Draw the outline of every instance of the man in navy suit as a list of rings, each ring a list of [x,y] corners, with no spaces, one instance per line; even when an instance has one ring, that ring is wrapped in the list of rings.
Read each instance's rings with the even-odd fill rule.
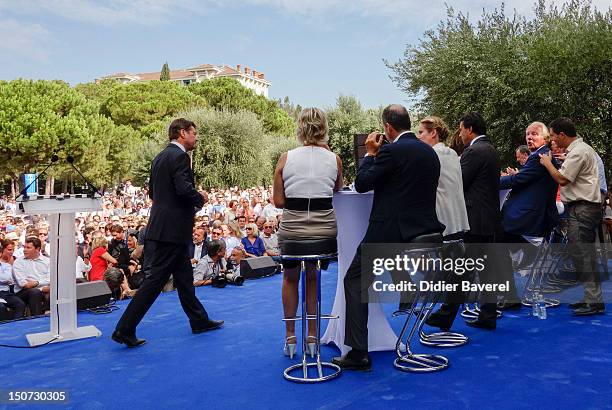
[[[526,162],[519,172],[511,175],[505,175],[500,178],[500,189],[511,189],[509,195],[502,208],[502,230],[496,237],[496,243],[515,244],[510,250],[524,249],[525,256],[532,254],[535,248],[527,243],[533,238],[547,237],[558,221],[558,213],[555,200],[558,186],[544,166],[540,164],[539,154],[546,154],[550,152],[548,145],[550,138],[547,126],[540,122],[533,122],[526,128],[526,142],[531,153]],[[506,309],[521,308],[514,286],[510,296],[500,308]],[[513,279],[510,259],[507,254],[503,256],[506,260],[502,265],[511,271],[509,276]],[[516,244],[524,244],[517,248]],[[515,283],[512,279],[511,286]]]
[[[531,153],[523,167],[517,174],[501,176],[500,181],[500,189],[512,189],[502,209],[502,224],[504,232],[508,234],[538,237],[546,236],[559,220],[555,202],[558,185],[549,174],[545,167],[540,164],[539,154],[546,154],[551,151],[547,145],[550,139],[547,127],[542,122],[534,122],[526,128],[526,141]]]
[[[173,121],[169,128],[170,143],[153,159],[149,187],[149,194],[153,202],[145,237],[146,258],[151,258],[149,274],[128,306],[117,325],[112,337],[114,341],[134,347],[144,344],[145,340],[136,338],[136,328],[158,296],[172,273],[182,308],[189,319],[193,334],[220,328],[224,321],[210,320],[206,311],[196,296],[193,284],[193,273],[189,252],[196,209],[201,208],[206,201],[205,194],[199,192],[195,189],[193,173],[190,166],[190,159],[187,153],[195,147],[197,136],[195,124],[191,121],[180,118]]]
[[[445,228],[437,219],[436,210],[436,197],[440,166],[437,154],[430,146],[418,140],[415,134],[410,132],[411,124],[407,110],[402,105],[390,105],[383,110],[382,117],[386,137],[390,143],[383,146],[383,135],[377,132],[370,133],[365,142],[367,154],[358,171],[355,182],[355,189],[361,193],[374,190],[373,203],[368,228],[362,243],[407,243],[418,236],[431,233],[442,232]],[[363,303],[362,294],[368,290],[362,288],[362,274],[372,275],[371,271],[361,270],[361,245],[357,251],[344,279],[344,286],[346,298],[346,313],[345,344],[353,348],[345,356],[333,359],[334,363],[347,370],[368,370],[372,366],[368,353],[368,303]],[[363,283],[371,283],[370,279]]]

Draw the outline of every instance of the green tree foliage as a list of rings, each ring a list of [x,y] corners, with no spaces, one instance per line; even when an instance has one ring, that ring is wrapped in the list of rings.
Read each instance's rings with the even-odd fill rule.
[[[284,136],[266,135],[262,144],[265,157],[268,158],[269,163],[269,167],[266,171],[268,177],[265,181],[272,182],[274,171],[278,162],[278,160],[281,154],[299,146],[301,146],[295,136],[291,137]]]
[[[129,154],[139,142],[139,137],[131,128],[117,126],[109,119],[99,114],[97,105],[86,99],[84,95],[60,81],[42,81],[17,80],[9,82],[0,81],[0,163],[0,174],[15,178],[22,172],[40,171],[50,160],[53,153],[60,157],[58,164],[49,170],[49,175],[60,178],[71,172],[65,160],[68,154],[75,157],[75,165],[84,171],[85,175],[101,185],[112,183],[114,179],[128,172],[130,165]],[[131,150],[126,153],[124,148]]]
[[[205,107],[206,103],[203,98],[192,93],[185,87],[171,81],[151,81],[140,83],[134,83],[112,88],[108,97],[101,103],[101,113],[112,119],[115,124],[122,125],[127,125],[142,132],[146,138],[150,135],[143,132],[151,132],[151,124],[157,121],[163,121],[180,111],[193,107]]]
[[[193,113],[199,117],[203,146],[210,144],[210,150],[197,153],[205,161],[196,170],[207,186],[250,185],[271,181],[273,168],[281,152],[295,146],[294,121],[275,103],[255,94],[230,78],[205,83],[197,87],[185,87],[169,81],[123,84],[113,80],[105,80],[98,83],[80,84],[73,88],[60,81],[32,81],[18,80],[0,83],[0,175],[15,179],[22,172],[40,171],[55,152],[63,159],[69,154],[75,157],[77,166],[98,185],[110,185],[132,176],[139,185],[148,178],[151,160],[167,142],[167,128],[170,120],[181,112],[188,117]],[[49,174],[57,179],[67,179],[71,171],[64,163],[53,167]],[[208,99],[217,111],[208,108]],[[217,171],[209,174],[214,167]]]
[[[131,172],[133,177],[133,182],[135,186],[143,186],[144,182],[148,180],[150,176],[150,172],[151,164],[156,155],[166,146],[169,141],[166,133],[162,132],[158,132],[155,137],[145,141],[141,144],[138,151],[139,155],[134,160]]]
[[[204,98],[211,107],[221,110],[237,111],[242,110],[250,111],[256,114],[259,120],[263,123],[264,129],[267,132],[280,135],[290,135],[294,133],[295,127],[294,122],[288,114],[279,107],[277,102],[270,100],[263,96],[257,95],[251,90],[244,87],[237,81],[228,77],[223,77],[190,84],[188,88],[191,92]]]
[[[269,158],[266,158],[262,144],[264,137],[264,130],[262,124],[253,113],[245,111],[222,111],[198,108],[184,113],[179,113],[176,117],[184,117],[196,122],[199,137],[197,145],[193,155],[193,166],[197,183],[207,188],[225,186],[234,186],[247,187],[261,184],[269,175]]]
[[[298,117],[302,110],[301,104],[294,105],[290,100],[288,96],[285,96],[284,100],[278,99],[277,103],[279,107],[283,110],[295,121],[297,121]]]
[[[354,180],[356,171],[354,158],[353,141],[353,135],[358,134],[369,133],[375,130],[382,130],[381,117],[382,109],[363,109],[360,102],[353,96],[346,96],[340,95],[336,101],[336,106],[329,109],[326,112],[328,120],[330,141],[329,142],[330,148],[341,158],[343,165],[344,179],[348,182]]]
[[[403,58],[393,64],[387,63],[394,73],[393,77],[398,86],[411,96],[422,114],[434,114],[443,117],[452,128],[457,126],[462,114],[469,111],[480,111],[489,122],[489,133],[508,164],[512,163],[515,146],[524,143],[524,130],[530,122],[538,120],[547,123],[559,116],[568,116],[576,122],[579,131],[606,159],[608,170],[612,169],[612,74],[612,10],[603,13],[593,9],[588,1],[573,0],[560,7],[548,6],[541,0],[536,5],[534,18],[530,20],[517,15],[507,16],[503,6],[491,13],[485,13],[473,25],[466,16],[449,8],[447,19],[439,24],[436,30],[428,31],[418,45],[407,47]]]
[[[96,83],[85,83],[79,84],[75,86],[75,90],[79,91],[80,93],[84,94],[87,99],[101,104],[108,99],[111,92],[115,87],[121,87],[122,85],[119,81],[112,79],[105,79]]]
[[[160,81],[169,81],[170,79],[170,70],[167,62],[164,64],[160,73]]]

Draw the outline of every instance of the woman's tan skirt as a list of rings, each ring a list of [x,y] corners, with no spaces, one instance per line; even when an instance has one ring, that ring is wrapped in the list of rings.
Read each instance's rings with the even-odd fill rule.
[[[280,244],[284,240],[316,239],[337,238],[337,227],[334,209],[313,211],[299,211],[284,209],[279,229],[277,233]]]
[[[277,234],[280,248],[282,249],[282,244],[283,240],[297,240],[320,239],[337,238],[337,227],[335,213],[333,209],[312,211],[299,211],[284,209],[280,225]],[[294,261],[285,261],[282,265],[286,268],[294,268],[298,266],[300,262]],[[327,270],[329,262],[328,260],[324,260],[321,265],[323,270]]]

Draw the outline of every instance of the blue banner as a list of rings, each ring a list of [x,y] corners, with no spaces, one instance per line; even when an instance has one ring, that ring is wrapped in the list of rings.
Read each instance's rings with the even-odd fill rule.
[[[28,195],[33,194],[37,194],[38,190],[38,181],[34,182],[31,186],[28,186],[36,179],[37,174],[24,174],[24,186],[26,187],[30,187],[26,190]]]

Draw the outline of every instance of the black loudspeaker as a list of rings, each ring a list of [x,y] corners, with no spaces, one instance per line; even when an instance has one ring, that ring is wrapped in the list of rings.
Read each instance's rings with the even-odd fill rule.
[[[77,310],[84,310],[104,306],[110,303],[111,295],[111,291],[106,282],[104,281],[94,281],[92,282],[76,283],[77,306]]]
[[[278,267],[275,261],[271,257],[267,256],[262,256],[260,257],[255,257],[243,259],[240,264],[240,275],[246,279],[254,279],[272,275],[277,271]]]

